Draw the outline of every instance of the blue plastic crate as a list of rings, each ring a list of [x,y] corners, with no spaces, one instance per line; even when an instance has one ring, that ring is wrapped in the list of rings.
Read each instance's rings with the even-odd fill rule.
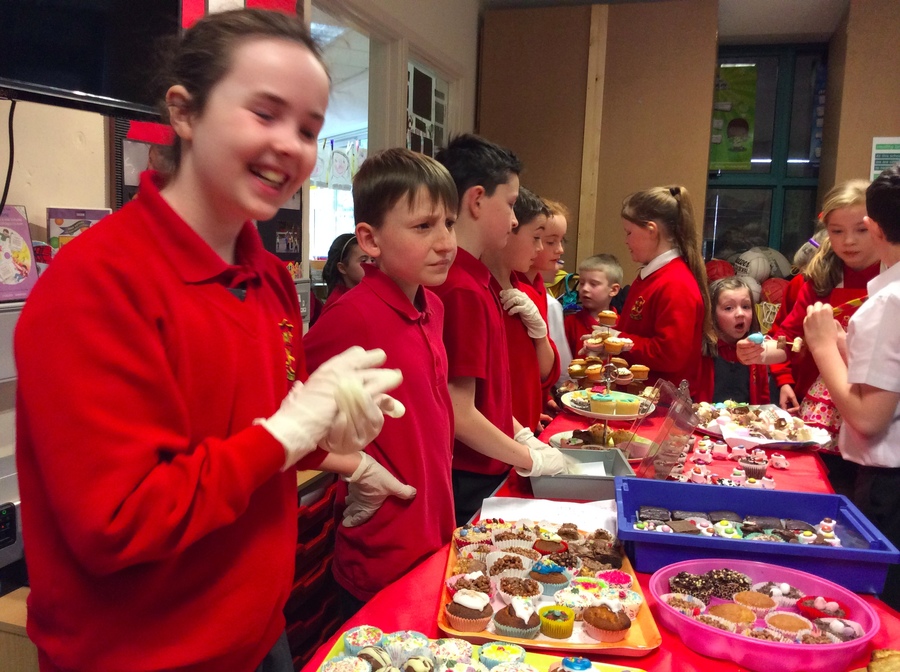
[[[883,589],[889,564],[900,563],[900,553],[846,497],[839,495],[766,490],[621,477],[615,479],[619,538],[625,542],[626,551],[638,571],[650,573],[675,562],[704,558],[754,560],[776,564],[812,573],[857,592],[878,593]],[[730,510],[742,516],[755,515],[803,520],[813,525],[828,516],[836,521],[836,533],[843,545],[839,547],[740,540],[635,530],[638,509],[643,505],[658,506],[671,510],[707,511]]]

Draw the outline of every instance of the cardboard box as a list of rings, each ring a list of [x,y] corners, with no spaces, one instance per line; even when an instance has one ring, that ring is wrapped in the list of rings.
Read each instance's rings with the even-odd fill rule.
[[[719,558],[760,561],[790,567],[822,577],[856,592],[879,593],[883,588],[889,564],[900,562],[900,553],[845,496],[695,484],[632,478],[615,478],[618,535],[625,543],[626,551],[638,571],[650,573],[675,562],[705,558]],[[733,539],[637,530],[633,527],[641,505],[659,506],[671,510],[705,511],[730,510],[742,516],[754,515],[798,519],[814,525],[828,516],[837,522],[835,532],[842,542],[841,547]]]

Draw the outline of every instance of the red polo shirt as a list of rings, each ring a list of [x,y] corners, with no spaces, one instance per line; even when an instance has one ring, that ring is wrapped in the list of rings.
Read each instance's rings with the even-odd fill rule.
[[[390,496],[370,521],[350,529],[340,524],[348,486],[341,480],[337,497],[334,572],[337,581],[358,599],[365,600],[412,569],[415,565],[448,543],[455,525],[451,473],[453,434],[453,416],[447,381],[447,359],[442,340],[444,307],[432,291],[420,287],[414,306],[391,278],[372,265],[365,265],[365,279],[338,302],[326,308],[315,326],[305,335],[304,344],[311,370],[354,344],[368,349],[382,348],[387,356],[385,367],[401,369],[404,382],[390,394],[406,406],[406,413],[401,419],[386,418],[383,430],[365,451],[401,481],[417,488],[417,496],[408,502]]]
[[[445,308],[444,329],[444,341],[449,361],[449,378],[472,377],[476,379],[475,406],[489,421],[509,436],[513,437],[513,422],[510,374],[502,307],[498,299],[499,287],[486,266],[464,249],[460,248],[444,284],[435,288],[435,292],[441,299]],[[453,468],[483,474],[499,475],[509,470],[510,466],[498,460],[487,458],[456,439],[454,445]]]
[[[594,313],[582,308],[576,312],[568,314],[564,316],[564,326],[567,340],[573,357],[579,357],[579,353],[584,346],[584,343],[581,338],[582,336],[593,332],[593,327],[599,324]]]
[[[247,223],[237,239],[235,265],[229,267],[162,199],[151,174],[143,174],[138,197],[64,247],[32,291],[14,334],[17,363],[17,460],[30,584],[28,634],[41,653],[43,670],[91,671],[147,668],[197,672],[248,669],[257,666],[284,629],[283,609],[292,584],[296,538],[296,483],[294,471],[282,472],[284,448],[253,419],[271,415],[279,406],[294,377],[305,378],[301,341],[302,325],[294,283],[278,258],[264,251],[254,225]],[[242,283],[247,291],[243,301],[227,290]]]

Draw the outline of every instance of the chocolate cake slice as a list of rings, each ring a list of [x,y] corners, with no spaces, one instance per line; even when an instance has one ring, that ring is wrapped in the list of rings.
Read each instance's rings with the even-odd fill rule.
[[[781,528],[798,532],[808,531],[815,532],[815,528],[810,524],[804,521],[795,519],[784,519]]]
[[[694,511],[672,510],[671,513],[671,519],[674,521],[686,520],[692,518],[696,518],[709,519],[707,513]]]
[[[667,521],[671,520],[671,515],[669,510],[658,506],[640,506],[638,514],[638,519],[641,521],[654,520]]]
[[[718,522],[719,521],[724,520],[738,524],[743,521],[742,517],[733,511],[723,510],[719,510],[715,511],[709,511],[709,517],[710,521]]]
[[[781,519],[768,516],[763,516],[749,515],[744,517],[743,523],[748,524],[754,523],[764,530],[766,530],[783,527]]]

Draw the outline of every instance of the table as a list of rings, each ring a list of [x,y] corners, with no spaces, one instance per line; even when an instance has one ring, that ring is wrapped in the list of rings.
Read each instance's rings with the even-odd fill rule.
[[[374,625],[387,632],[402,629],[415,629],[433,639],[442,636],[436,625],[443,582],[449,551],[449,545],[431,556],[401,579],[382,590],[357,614],[343,625],[339,632],[321,647],[302,671],[315,672],[342,633],[352,627],[365,624]],[[649,591],[650,574],[636,573],[647,603],[657,621],[662,639],[660,647],[648,655],[639,658],[589,654],[585,657],[606,663],[636,667],[653,672],[706,672],[711,669],[726,672],[745,669],[727,661],[705,657],[686,648],[678,637],[659,623],[658,606]],[[832,493],[827,480],[825,467],[814,453],[789,453],[792,468],[776,476],[777,489],[795,489],[810,492]],[[881,628],[872,640],[872,648],[896,648],[900,639],[900,614],[870,594],[861,598],[871,605],[881,619]],[[555,433],[586,426],[585,418],[561,412],[540,437],[545,440]],[[531,497],[529,482],[513,473],[497,492],[497,496]],[[852,662],[851,668],[865,668],[869,661],[869,653]]]

